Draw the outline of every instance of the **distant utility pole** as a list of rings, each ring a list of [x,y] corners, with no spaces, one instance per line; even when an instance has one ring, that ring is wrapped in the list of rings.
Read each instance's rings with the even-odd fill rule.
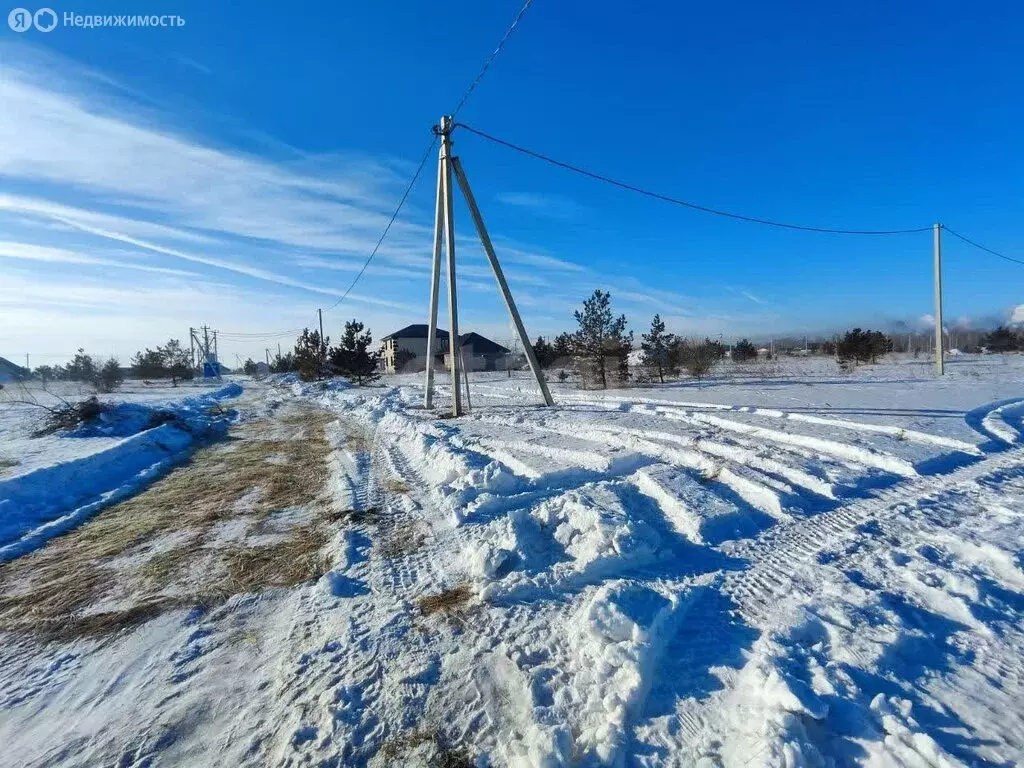
[[[25,357],[26,363],[26,371],[31,372],[30,362],[30,358],[29,353],[26,353]]]
[[[270,351],[269,348],[265,348],[266,362],[269,368],[270,363],[270,359],[269,355]]]
[[[320,335],[320,345],[318,350],[319,366],[320,375],[322,375],[326,366],[325,365],[326,361],[325,357],[326,353],[326,346],[324,340],[324,336],[322,314],[322,309],[318,308],[319,331]]]
[[[944,375],[943,336],[943,323],[941,261],[941,223],[936,222],[933,227],[933,256],[934,278],[935,322],[935,358],[936,374],[940,376]]]
[[[196,367],[195,358],[195,335],[194,328],[190,327],[189,329],[190,347],[190,357],[191,367],[194,371]]]

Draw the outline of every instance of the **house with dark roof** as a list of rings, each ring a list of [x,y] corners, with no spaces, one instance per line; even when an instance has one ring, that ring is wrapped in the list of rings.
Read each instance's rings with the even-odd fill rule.
[[[17,365],[3,357],[0,357],[0,383],[6,383],[12,381],[27,379],[29,376],[29,370]]]
[[[382,338],[382,359],[384,368],[387,373],[424,371],[429,356],[436,368],[448,365],[447,355],[449,335],[445,329],[437,328],[434,348],[428,356],[427,346],[428,325],[424,324],[412,324]],[[496,370],[503,368],[505,356],[510,352],[506,348],[474,332],[461,334],[461,350],[468,370]]]
[[[470,371],[488,371],[501,370],[505,368],[506,359],[511,350],[475,332],[461,334],[460,341],[461,353],[466,369]],[[448,353],[444,357],[444,366],[450,365]]]

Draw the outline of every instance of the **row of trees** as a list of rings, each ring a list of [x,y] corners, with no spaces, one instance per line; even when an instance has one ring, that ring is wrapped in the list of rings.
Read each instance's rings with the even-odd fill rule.
[[[540,336],[532,347],[539,364],[543,369],[571,365],[580,372],[585,386],[606,388],[611,384],[619,386],[626,385],[631,377],[630,358],[634,348],[634,335],[627,329],[627,320],[624,314],[616,315],[612,309],[610,293],[596,290],[574,314],[578,326],[575,333],[562,333],[550,343]],[[660,315],[654,315],[649,332],[641,336],[640,361],[645,375],[663,382],[665,378],[678,375],[682,370],[699,379],[708,375],[716,363],[726,357],[726,349],[720,341],[689,339],[669,333]],[[745,338],[732,348],[733,359],[743,363],[757,357],[756,347]]]
[[[117,357],[97,359],[80,347],[72,360],[64,366],[39,365],[31,373],[43,382],[58,381],[68,381],[90,385],[102,394],[111,392],[122,386],[127,373],[138,379],[170,379],[175,387],[179,381],[191,378],[193,374],[189,352],[183,349],[178,340],[170,339],[165,345],[137,352],[131,359],[128,370],[122,367]]]
[[[269,367],[272,373],[297,372],[305,382],[337,375],[343,376],[360,385],[379,379],[380,353],[372,350],[372,333],[360,322],[354,319],[345,323],[341,340],[332,348],[329,335],[322,338],[319,331],[306,328],[298,338],[293,351],[276,355]],[[242,367],[245,373],[252,375],[258,373],[258,364],[249,358]]]
[[[576,332],[559,334],[551,343],[540,336],[532,347],[541,368],[573,366],[581,373],[584,386],[606,388],[610,385],[624,386],[633,375],[630,366],[634,343],[633,333],[627,330],[626,315],[613,313],[610,293],[597,289],[574,314],[577,324]],[[710,374],[716,364],[728,355],[722,342],[709,339],[690,339],[668,332],[664,320],[656,313],[646,334],[642,334],[639,351],[640,375],[647,379],[662,382],[683,372],[699,380]],[[823,351],[835,355],[844,367],[874,362],[893,350],[893,340],[882,332],[855,328],[836,341],[825,343]],[[730,357],[734,363],[746,363],[758,358],[758,349],[749,339],[743,339],[731,347]],[[996,345],[1007,345],[1005,328],[989,336],[998,336]],[[1024,349],[1024,337],[1014,337],[1014,342]]]

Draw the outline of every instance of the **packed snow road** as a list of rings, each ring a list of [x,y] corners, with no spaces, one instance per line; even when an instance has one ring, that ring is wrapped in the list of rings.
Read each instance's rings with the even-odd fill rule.
[[[555,409],[536,408],[527,382],[497,378],[473,382],[473,413],[456,421],[423,411],[417,381],[367,389],[247,383],[234,445],[209,449],[163,482],[0,570],[4,593],[31,595],[33,574],[97,544],[104,519],[129,520],[177,501],[176,473],[192,472],[190,512],[164,516],[165,525],[101,560],[80,558],[95,589],[59,632],[10,622],[0,656],[0,739],[17,765],[846,765],[1012,765],[1024,759],[1024,447],[1021,436],[1024,395],[1017,368],[958,374],[938,383],[895,365],[847,378],[812,376],[595,394],[562,389]],[[232,493],[202,500],[219,476],[236,478]],[[290,502],[279,490],[323,486]],[[298,468],[318,467],[299,484],[287,485]],[[81,615],[111,616],[99,631]],[[142,598],[150,609],[141,618],[130,612]],[[180,575],[166,578],[168,552]]]

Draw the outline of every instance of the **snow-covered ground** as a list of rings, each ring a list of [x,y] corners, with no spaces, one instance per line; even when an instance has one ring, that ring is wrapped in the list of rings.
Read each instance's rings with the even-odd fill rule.
[[[299,586],[242,593],[203,608],[177,607],[115,634],[45,640],[10,631],[0,647],[0,742],[13,765],[722,765],[726,766],[1022,764],[1024,752],[1024,357],[963,357],[938,381],[925,360],[901,360],[840,375],[831,361],[787,361],[751,374],[609,392],[585,392],[555,383],[556,408],[540,408],[528,379],[480,373],[472,384],[472,413],[456,420],[423,411],[420,379],[404,376],[367,389],[250,382],[242,399],[269,419],[299,405],[328,411],[327,502],[346,513],[333,516],[324,575]],[[448,391],[442,376],[436,401],[443,407]]]

